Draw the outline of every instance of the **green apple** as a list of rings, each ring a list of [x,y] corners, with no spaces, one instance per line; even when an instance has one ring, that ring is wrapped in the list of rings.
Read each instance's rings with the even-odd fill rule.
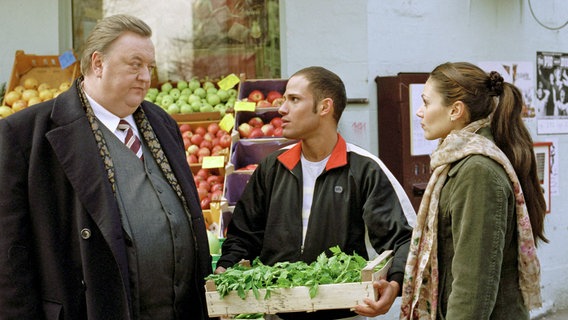
[[[159,89],[157,88],[149,88],[147,94],[150,94],[156,96],[159,94]]]
[[[208,93],[206,98],[208,103],[213,106],[218,104],[221,103],[221,99],[218,95],[214,93],[210,93],[209,95]]]
[[[227,101],[229,97],[229,93],[228,91],[223,89],[219,89],[217,92],[217,94],[223,103]]]
[[[187,103],[189,98],[189,95],[185,95],[184,94],[180,95],[176,102],[181,103],[179,102],[183,102]]]
[[[230,96],[233,97],[237,97],[238,93],[238,91],[236,89],[232,88],[228,90]]]
[[[193,113],[194,112],[192,106],[187,103],[182,103],[180,107],[180,113],[183,114]]]
[[[195,95],[199,96],[201,98],[205,98],[207,94],[206,90],[203,88],[198,88],[193,91]]]
[[[184,95],[188,95],[192,94],[192,90],[190,88],[186,88],[182,90],[181,89],[181,94]]]
[[[178,90],[183,90],[187,88],[188,88],[188,82],[184,80],[181,80],[177,82],[176,88],[180,89]]]
[[[170,114],[176,114],[180,113],[180,107],[175,103],[171,103],[167,108],[167,112]]]
[[[199,112],[202,105],[201,101],[199,100],[191,102],[190,103],[190,104],[194,112]]]
[[[209,104],[203,104],[200,109],[199,111],[202,112],[213,112],[215,111],[211,105]]]
[[[215,88],[215,84],[214,83],[210,81],[207,81],[203,83],[202,87],[206,90],[210,88]]]
[[[201,100],[201,98],[195,94],[191,94],[188,98],[188,101],[190,104],[197,101],[198,102],[202,101]]]
[[[172,104],[174,103],[174,98],[172,96],[166,95],[167,96],[163,96],[161,100],[161,105],[164,107],[168,107]]]
[[[201,87],[201,85],[200,81],[194,78],[195,79],[190,80],[188,84],[188,88],[192,90],[192,92],[196,91],[194,90]]]
[[[174,98],[174,101],[178,101],[177,100],[181,94],[181,90],[180,90],[177,88],[173,88],[167,93]]]
[[[211,87],[206,89],[207,94],[216,94],[218,91],[218,89],[214,87]]]
[[[173,87],[173,86],[170,82],[166,82],[161,85],[161,91],[164,92],[169,93],[169,92]]]

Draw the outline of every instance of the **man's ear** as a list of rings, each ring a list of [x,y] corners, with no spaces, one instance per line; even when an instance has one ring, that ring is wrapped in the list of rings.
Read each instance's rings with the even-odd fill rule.
[[[98,76],[102,73],[103,61],[103,56],[101,52],[95,51],[91,56],[91,69],[94,73],[94,74]]]
[[[333,100],[330,98],[326,98],[321,101],[319,106],[317,107],[321,110],[318,110],[322,116],[323,115],[330,113],[333,113]]]

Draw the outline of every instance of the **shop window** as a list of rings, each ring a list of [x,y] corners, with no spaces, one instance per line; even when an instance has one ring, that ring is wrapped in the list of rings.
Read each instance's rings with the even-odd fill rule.
[[[190,78],[194,77],[216,79],[232,73],[249,78],[281,78],[280,50],[279,9],[279,0],[192,0],[188,10],[191,10],[192,27],[185,39],[173,39],[179,42],[191,42],[192,54],[186,54],[187,43],[180,43],[178,53],[183,52],[183,57],[167,54],[168,63],[160,76],[161,80],[175,80],[175,78]],[[87,36],[103,13],[109,14],[108,7],[113,7],[111,0],[80,0],[73,0],[73,36],[74,50],[80,53]],[[158,31],[159,26],[152,26],[155,32]]]

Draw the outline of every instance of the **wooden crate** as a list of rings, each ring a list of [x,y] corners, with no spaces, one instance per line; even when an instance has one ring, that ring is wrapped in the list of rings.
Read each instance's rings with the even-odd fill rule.
[[[317,294],[314,298],[310,298],[309,287],[303,286],[272,290],[269,298],[264,298],[266,290],[260,288],[258,300],[252,292],[248,292],[245,299],[240,298],[236,292],[232,292],[221,298],[212,280],[208,280],[205,286],[208,312],[210,317],[229,316],[244,313],[258,313],[273,314],[287,312],[311,312],[319,310],[338,309],[348,309],[362,303],[365,298],[378,299],[372,284],[374,279],[385,278],[392,263],[392,250],[384,252],[368,264],[361,272],[362,282],[353,283],[319,285]],[[374,268],[383,261],[388,261],[378,272],[373,272]]]
[[[80,75],[80,69],[79,62],[77,61],[65,69],[61,69],[58,55],[41,55],[25,54],[23,50],[17,50],[15,54],[15,58],[12,72],[6,92],[12,91],[16,86],[21,85],[28,78],[32,77],[36,79],[41,83],[44,82],[48,84],[53,88],[58,88],[60,84],[66,81],[71,83]]]

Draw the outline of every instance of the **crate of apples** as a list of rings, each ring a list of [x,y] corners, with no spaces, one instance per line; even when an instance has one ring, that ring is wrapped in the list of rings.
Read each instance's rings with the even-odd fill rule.
[[[246,122],[240,124],[237,129],[239,133],[240,138],[244,139],[267,138],[278,137],[282,137],[282,120],[280,116],[276,116],[269,120],[264,120],[259,116],[255,116],[250,119]]]
[[[204,157],[211,156],[224,156],[228,158],[229,149],[232,141],[231,135],[226,131],[220,128],[218,122],[204,122],[200,123],[186,123],[178,124],[183,138],[187,161],[191,165],[198,165],[202,162]]]
[[[224,175],[215,169],[206,169],[200,168],[194,175],[194,181],[197,188],[198,193],[200,201],[201,208],[204,210],[210,209],[211,202],[218,201],[222,201],[223,196],[224,182]]]

